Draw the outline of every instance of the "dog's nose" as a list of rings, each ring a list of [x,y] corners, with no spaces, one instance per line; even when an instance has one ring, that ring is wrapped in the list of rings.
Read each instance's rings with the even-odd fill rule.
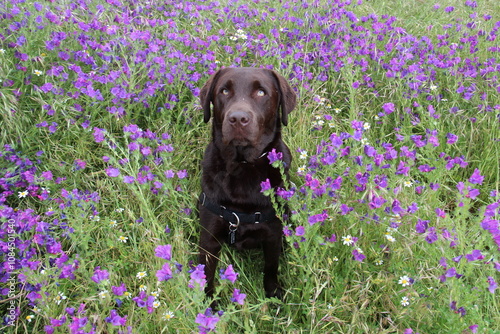
[[[247,112],[241,111],[235,111],[228,115],[228,117],[229,123],[234,126],[245,126],[249,124],[250,120],[250,116]]]

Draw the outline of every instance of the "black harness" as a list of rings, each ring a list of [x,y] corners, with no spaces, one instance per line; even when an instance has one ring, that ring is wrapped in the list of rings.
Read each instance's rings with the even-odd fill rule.
[[[236,239],[236,231],[241,223],[254,224],[264,223],[276,219],[276,213],[273,207],[264,211],[260,211],[249,213],[240,212],[229,210],[225,206],[215,203],[208,198],[205,193],[202,192],[199,198],[201,205],[208,209],[208,210],[222,218],[229,223],[229,244],[234,244]]]

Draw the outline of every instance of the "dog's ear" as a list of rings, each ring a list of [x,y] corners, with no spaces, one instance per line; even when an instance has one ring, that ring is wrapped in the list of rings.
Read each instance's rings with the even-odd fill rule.
[[[278,87],[280,94],[281,121],[286,127],[288,120],[288,114],[295,108],[296,104],[296,95],[295,93],[286,80],[286,79],[276,72],[272,71],[273,75],[276,79],[278,83]]]
[[[210,120],[211,114],[211,109],[210,105],[213,101],[214,96],[213,92],[217,79],[220,75],[222,71],[222,68],[215,73],[211,76],[201,89],[199,94],[200,102],[204,112],[204,122],[206,123]]]

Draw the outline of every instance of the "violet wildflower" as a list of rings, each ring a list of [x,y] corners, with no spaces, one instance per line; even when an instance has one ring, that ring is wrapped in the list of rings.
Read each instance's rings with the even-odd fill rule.
[[[268,179],[264,180],[266,181],[261,182],[261,192],[265,193],[266,192],[271,189],[271,187],[270,180]]]
[[[241,293],[239,289],[234,289],[232,299],[231,297],[231,301],[239,304],[242,305],[244,304],[244,301],[246,297],[246,294],[242,293]]]
[[[319,222],[321,222],[325,221],[328,217],[326,210],[319,214],[313,215],[308,217],[308,223],[311,225],[313,225]]]
[[[171,252],[172,246],[169,244],[165,245],[160,245],[156,247],[155,252],[155,256],[162,258],[166,260],[171,260]]]
[[[99,142],[97,143],[104,141],[104,134],[106,130],[105,129],[101,129],[96,127],[94,127],[94,131],[93,134],[95,142]]]
[[[275,148],[273,148],[272,151],[267,154],[267,158],[269,159],[269,163],[273,166],[276,161],[281,161],[283,157],[283,153],[281,152],[277,152]]]
[[[118,296],[122,296],[127,290],[127,289],[124,283],[121,283],[121,285],[117,287],[118,286],[112,286],[111,289],[114,295]]]
[[[199,287],[202,291],[206,284],[206,276],[204,270],[204,265],[200,264],[193,268],[190,272],[190,280],[188,286],[189,287],[194,289],[196,283]]]
[[[488,276],[487,281],[489,285],[488,287],[488,291],[493,294],[494,294],[496,289],[498,288],[498,284],[497,283],[493,278],[494,277]]]
[[[112,167],[109,167],[105,170],[106,174],[110,177],[116,177],[120,175],[120,173],[119,169],[116,168],[111,166]]]
[[[473,250],[470,254],[466,254],[465,257],[466,258],[468,262],[479,260],[480,260],[484,259],[484,255],[478,250]]]
[[[295,231],[295,235],[298,236],[303,236],[305,233],[305,228],[302,226],[298,226]]]
[[[200,334],[205,334],[214,331],[217,323],[219,321],[219,317],[212,314],[212,311],[209,307],[203,314],[201,313],[198,314],[195,320],[196,323],[200,325],[198,328]]]
[[[366,257],[361,250],[362,249],[357,248],[353,250],[352,253],[354,260],[361,262],[366,258]]]
[[[482,184],[482,183],[484,180],[484,176],[480,175],[480,173],[479,169],[476,168],[473,173],[469,179],[469,182],[473,184]]]
[[[382,107],[383,110],[386,115],[388,115],[394,112],[395,111],[395,107],[394,103],[388,102],[390,103],[385,103]]]
[[[108,280],[109,278],[109,272],[106,270],[101,270],[99,266],[97,266],[94,271],[94,274],[91,278],[94,282],[99,283],[104,280]]]
[[[156,276],[159,282],[160,281],[167,281],[173,277],[171,268],[170,267],[169,263],[164,263],[166,264],[163,264],[162,268],[156,272]]]
[[[105,318],[105,321],[115,326],[125,326],[126,324],[127,316],[121,317],[119,316],[117,311],[113,309],[113,310],[110,311],[110,316]]]
[[[239,274],[236,272],[234,270],[232,265],[229,265],[225,270],[221,269],[220,273],[220,277],[222,280],[226,279],[230,281],[230,282],[234,284]]]

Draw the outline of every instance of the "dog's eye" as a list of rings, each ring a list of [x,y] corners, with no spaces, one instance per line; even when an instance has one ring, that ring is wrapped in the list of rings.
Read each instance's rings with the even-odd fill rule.
[[[266,94],[264,90],[260,89],[257,91],[257,96],[261,97],[265,95]]]
[[[224,88],[224,89],[221,90],[221,93],[224,95],[228,95],[229,94],[229,90]]]

